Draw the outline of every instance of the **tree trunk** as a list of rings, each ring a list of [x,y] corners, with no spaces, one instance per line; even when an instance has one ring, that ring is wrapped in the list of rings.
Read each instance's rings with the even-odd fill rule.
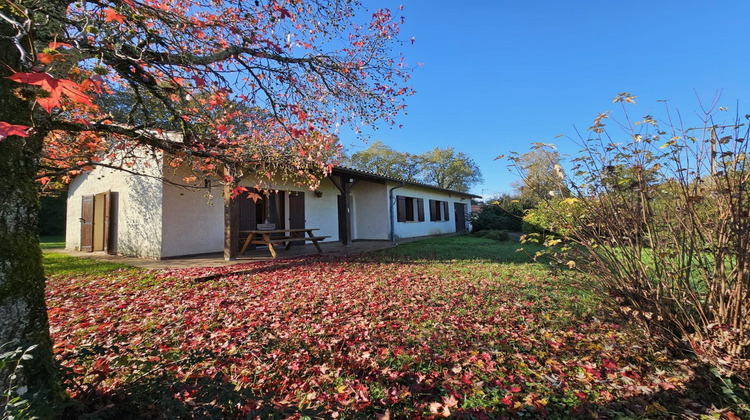
[[[43,142],[44,130],[40,128],[37,133],[27,138],[12,136],[0,141],[0,353],[37,346],[30,354],[32,359],[22,361],[20,367],[6,359],[5,367],[0,373],[0,409],[6,410],[5,404],[8,398],[20,395],[21,399],[28,401],[32,414],[42,418],[48,418],[54,416],[54,403],[62,397],[62,390],[53,354],[45,301],[45,280],[38,234],[38,187],[34,179]],[[8,68],[21,69],[18,48],[5,35],[12,33],[12,29],[4,21],[0,28],[0,87],[0,120],[13,124],[32,125],[32,113],[28,103],[16,97],[13,91],[21,86],[7,79],[11,73]]]

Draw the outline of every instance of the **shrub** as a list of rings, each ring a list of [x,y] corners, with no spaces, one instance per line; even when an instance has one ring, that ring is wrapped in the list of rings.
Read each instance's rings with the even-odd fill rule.
[[[525,210],[531,205],[506,194],[492,199],[481,207],[481,210],[473,215],[471,220],[473,233],[483,230],[503,230],[517,232],[522,230],[522,220]]]
[[[486,238],[491,239],[499,241],[507,241],[509,240],[509,236],[507,231],[503,230],[490,230],[483,236]]]
[[[587,269],[598,275],[605,290],[627,316],[640,323],[648,331],[666,339],[678,349],[685,349],[716,368],[719,373],[750,386],[750,215],[750,164],[747,139],[750,132],[740,132],[739,119],[727,125],[714,124],[715,110],[705,111],[699,128],[685,128],[676,124],[662,128],[653,117],[647,115],[637,122],[630,119],[624,105],[635,101],[629,94],[620,94],[614,101],[622,104],[625,118],[616,125],[625,129],[620,135],[606,130],[604,122],[611,115],[600,114],[590,129],[593,134],[582,141],[585,152],[575,160],[574,174],[567,179],[573,198],[548,201],[526,216],[527,229],[540,228],[557,233],[576,246],[567,249],[585,252]]]

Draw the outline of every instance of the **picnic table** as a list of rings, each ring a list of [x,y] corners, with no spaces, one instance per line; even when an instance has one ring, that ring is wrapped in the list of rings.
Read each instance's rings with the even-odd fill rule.
[[[241,256],[251,244],[258,245],[267,245],[270,252],[273,258],[277,258],[276,251],[274,245],[286,244],[285,249],[289,250],[293,242],[300,241],[310,241],[316,248],[319,253],[323,253],[318,242],[330,237],[331,236],[315,236],[314,231],[321,230],[316,228],[300,228],[296,229],[282,229],[260,230],[239,230],[241,236],[247,235],[240,252]]]

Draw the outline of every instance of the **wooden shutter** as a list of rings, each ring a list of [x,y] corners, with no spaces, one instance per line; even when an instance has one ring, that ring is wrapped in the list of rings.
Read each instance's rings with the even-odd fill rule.
[[[104,195],[104,220],[103,243],[103,251],[109,254],[113,250],[111,245],[112,235],[112,229],[114,225],[113,220],[112,213],[114,209],[112,201],[113,194],[109,189]]]
[[[429,205],[430,221],[436,221],[436,204],[435,200],[429,200]]]
[[[397,196],[397,221],[400,222],[405,222],[406,220],[406,197],[402,196],[398,195],[400,196]]]
[[[94,227],[94,195],[82,196],[81,218],[80,216],[81,228],[80,251],[93,252]]]
[[[418,220],[419,222],[423,222],[425,220],[424,207],[424,200],[421,198],[417,198],[416,200]]]
[[[444,221],[448,221],[450,220],[449,215],[449,204],[446,200],[442,202],[443,206],[443,219]]]
[[[305,228],[305,203],[304,199],[305,197],[304,192],[290,192],[289,197],[289,225],[290,229],[301,229]],[[306,241],[292,241],[291,245],[304,245]]]

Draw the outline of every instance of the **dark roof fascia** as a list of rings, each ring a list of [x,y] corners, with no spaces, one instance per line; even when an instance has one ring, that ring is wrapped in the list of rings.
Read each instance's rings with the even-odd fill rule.
[[[330,175],[344,175],[365,180],[378,181],[384,181],[397,182],[442,192],[474,198],[482,198],[482,196],[476,195],[470,193],[447,189],[427,184],[404,179],[386,176],[367,171],[364,171],[352,168],[339,166],[334,166]]]

